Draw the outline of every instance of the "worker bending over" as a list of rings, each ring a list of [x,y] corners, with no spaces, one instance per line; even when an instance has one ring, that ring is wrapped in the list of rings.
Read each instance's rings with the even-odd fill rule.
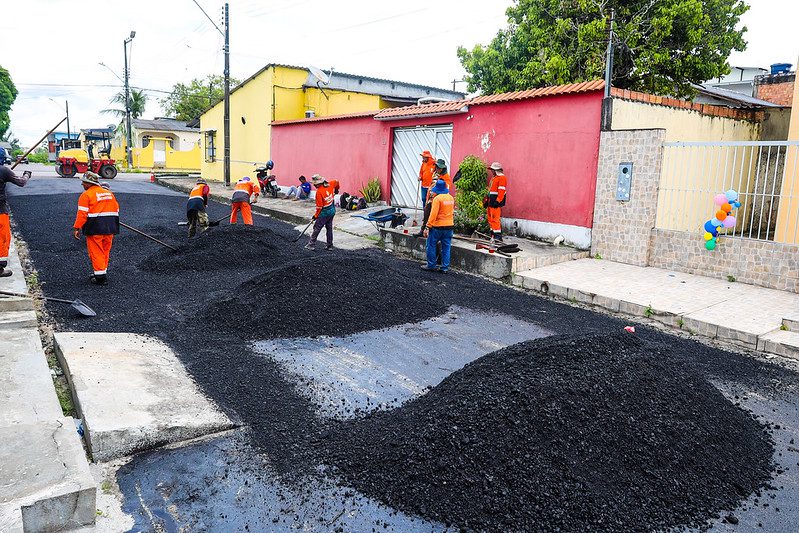
[[[196,233],[199,226],[200,234],[207,229],[209,224],[208,216],[206,210],[210,189],[206,182],[203,178],[199,178],[196,183],[195,187],[190,191],[187,206],[188,235],[191,239]]]
[[[327,250],[333,250],[333,219],[335,215],[335,188],[322,177],[317,174],[312,177],[312,183],[316,188],[316,210],[312,220],[315,220],[313,231],[309,241],[304,248],[314,250],[316,245],[317,238],[323,227],[326,229]]]
[[[260,192],[260,187],[256,182],[252,182],[249,177],[242,177],[236,184],[231,199],[231,211],[230,224],[236,224],[237,216],[240,210],[244,224],[249,225],[253,225],[252,213],[250,203],[256,203]]]
[[[499,242],[503,242],[501,227],[501,208],[506,204],[506,193],[507,179],[499,162],[493,162],[489,168],[491,178],[486,209],[487,220],[492,232],[492,240]]]
[[[436,161],[429,150],[426,150],[421,153],[422,161],[419,173],[419,178],[421,190],[421,200],[422,206],[426,206],[428,191],[432,184],[436,166]]]
[[[79,198],[77,215],[73,227],[73,237],[79,241],[81,232],[86,236],[87,249],[94,273],[90,278],[91,283],[104,286],[107,282],[107,272],[112,244],[114,235],[119,234],[119,206],[113,192],[100,186],[98,175],[87,171],[81,179],[84,191]]]
[[[0,277],[8,277],[12,275],[12,271],[7,269],[9,252],[11,241],[11,234],[9,212],[6,199],[6,194],[5,189],[6,183],[12,183],[20,187],[25,186],[31,173],[23,173],[23,177],[18,177],[11,169],[0,163]]]
[[[455,203],[454,198],[449,194],[449,190],[444,180],[437,180],[430,192],[436,195],[431,200],[430,213],[425,232],[427,237],[426,248],[427,264],[422,266],[423,270],[433,271],[437,270],[442,273],[447,273],[450,263],[451,245],[454,229],[454,211]],[[441,243],[441,267],[436,269],[436,251],[438,243]]]

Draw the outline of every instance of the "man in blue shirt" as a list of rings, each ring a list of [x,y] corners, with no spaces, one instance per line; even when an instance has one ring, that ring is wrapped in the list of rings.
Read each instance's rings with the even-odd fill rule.
[[[294,195],[293,201],[308,199],[311,191],[311,184],[307,182],[306,176],[302,175],[299,178],[300,186],[291,186],[287,193],[285,197],[286,199],[290,198]]]

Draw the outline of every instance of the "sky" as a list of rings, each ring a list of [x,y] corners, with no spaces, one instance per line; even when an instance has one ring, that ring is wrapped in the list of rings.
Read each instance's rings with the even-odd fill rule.
[[[130,86],[147,89],[149,102],[143,118],[163,116],[158,100],[176,83],[223,72],[222,37],[193,0],[28,0],[4,7],[4,17],[0,18],[0,65],[9,70],[20,93],[11,111],[11,130],[25,146],[33,143],[64,116],[64,101],[69,100],[71,130],[116,124],[115,116],[100,113],[123,85],[123,41],[133,29],[137,34],[129,46]],[[244,80],[269,62],[303,66],[313,65],[324,69],[448,88],[465,74],[455,53],[459,45],[487,44],[506,22],[504,13],[511,0],[405,0],[399,3],[380,0],[230,0],[231,76]],[[741,22],[748,27],[748,50],[731,55],[730,65],[767,67],[776,62],[796,63],[799,56],[799,40],[786,37],[796,35],[799,6],[798,0],[750,0],[751,8]],[[221,0],[196,0],[221,28]]]

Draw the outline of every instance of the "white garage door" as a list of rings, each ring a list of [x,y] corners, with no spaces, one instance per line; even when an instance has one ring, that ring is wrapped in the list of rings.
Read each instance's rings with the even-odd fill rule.
[[[445,126],[409,128],[398,128],[394,130],[393,154],[392,159],[391,205],[402,207],[421,207],[418,192],[419,185],[418,178],[421,161],[420,153],[429,149],[434,155],[436,159],[440,158],[445,160],[449,170],[452,144],[452,125]]]

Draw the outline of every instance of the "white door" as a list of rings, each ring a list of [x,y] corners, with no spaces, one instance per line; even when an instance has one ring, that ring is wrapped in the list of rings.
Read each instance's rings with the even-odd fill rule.
[[[419,187],[418,175],[421,164],[420,154],[426,150],[430,150],[436,159],[444,159],[449,170],[451,153],[453,125],[411,128],[398,128],[394,130],[391,184],[391,205],[402,207],[416,207],[421,208],[421,201],[418,193]]]
[[[154,140],[153,152],[154,164],[155,167],[164,167],[166,159],[166,140]]]

